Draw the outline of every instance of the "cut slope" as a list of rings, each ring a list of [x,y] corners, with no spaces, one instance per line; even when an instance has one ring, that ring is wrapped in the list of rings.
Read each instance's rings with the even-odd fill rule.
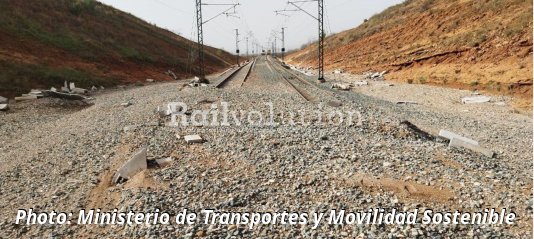
[[[196,70],[192,67],[196,56],[194,43],[172,33],[145,22],[133,16],[93,0],[38,0],[32,1],[0,0],[0,95],[11,96],[25,92],[31,87],[41,87],[60,86],[65,79],[77,82],[79,86],[88,87],[95,85],[112,85],[127,82],[143,81],[148,78],[163,80],[171,78],[163,73],[170,69],[180,77],[192,76]],[[228,66],[232,55],[221,50],[208,47],[206,51],[207,72],[213,72]]]
[[[328,37],[326,41],[326,65],[329,70],[340,68],[353,73],[389,70],[388,79],[416,83],[428,83],[512,94],[530,99],[532,95],[532,1],[518,0],[486,0],[482,1],[470,0],[410,0],[392,7],[374,16],[356,28]],[[315,44],[290,55],[289,62],[315,67],[317,61]]]

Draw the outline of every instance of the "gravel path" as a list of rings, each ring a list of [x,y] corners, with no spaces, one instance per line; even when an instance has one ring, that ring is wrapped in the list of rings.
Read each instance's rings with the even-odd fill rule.
[[[443,238],[485,237],[530,238],[532,231],[532,121],[529,117],[504,111],[487,112],[485,106],[436,107],[423,102],[432,102],[433,92],[428,92],[425,98],[417,98],[419,105],[396,105],[387,97],[376,97],[369,93],[332,91],[327,83],[314,86],[292,79],[296,86],[313,95],[314,101],[306,101],[282,80],[279,71],[260,57],[250,77],[242,86],[225,89],[184,87],[185,81],[114,90],[96,95],[93,106],[69,105],[58,106],[59,102],[44,99],[18,104],[10,113],[0,113],[0,129],[3,133],[0,142],[0,238],[27,237],[148,237],[195,237],[228,238],[232,237],[277,238],[371,238],[430,237]],[[207,208],[236,212],[312,212],[333,209],[361,210],[377,207],[411,210],[422,207],[440,210],[480,211],[484,208],[509,208],[518,214],[517,224],[510,226],[420,225],[322,226],[314,230],[309,226],[259,226],[251,230],[244,225],[214,226],[200,224],[190,225],[127,226],[65,225],[22,226],[14,223],[17,208],[74,212],[84,208],[94,208],[145,211],[158,209],[177,213],[185,208],[198,212]],[[240,125],[233,123],[228,126],[166,126],[170,119],[160,117],[156,110],[170,102],[184,102],[192,110],[204,109],[213,111],[223,108],[222,102],[227,102],[231,110],[257,111],[257,115],[271,115],[268,103],[272,104],[273,119],[279,125],[256,125],[257,119],[249,123],[245,118]],[[123,184],[111,185],[111,177],[117,167],[143,146],[148,146],[148,160],[174,156],[174,162],[168,167],[152,167]],[[496,158],[488,158],[468,150],[451,148],[442,140],[425,139],[401,123],[406,120],[432,134],[444,128],[478,140],[484,146],[497,152]],[[356,122],[337,124],[316,116],[317,112],[358,112]],[[207,141],[202,144],[185,144],[183,135],[199,134]],[[429,89],[422,87],[413,91],[418,94]],[[382,95],[393,94],[389,87]],[[132,102],[130,107],[120,106],[125,102]]]

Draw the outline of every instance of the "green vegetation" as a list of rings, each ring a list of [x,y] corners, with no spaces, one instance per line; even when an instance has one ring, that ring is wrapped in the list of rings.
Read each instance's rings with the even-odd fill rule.
[[[69,10],[72,14],[78,16],[82,14],[83,12],[87,12],[94,13],[97,5],[96,1],[92,0],[76,0],[71,3],[70,2]]]
[[[419,77],[418,81],[419,81],[420,84],[426,84],[427,82],[427,81],[426,77]]]
[[[79,87],[102,86],[110,86],[118,83],[118,79],[99,77],[90,73],[67,67],[54,67],[43,65],[20,64],[4,61],[0,61],[0,91],[10,91],[18,94],[27,92],[29,85],[37,87],[49,88],[51,86],[62,86],[65,80],[75,82]]]
[[[119,51],[122,56],[138,62],[142,62],[153,63],[156,61],[149,56],[137,50],[137,49],[124,46],[120,46],[119,49]]]

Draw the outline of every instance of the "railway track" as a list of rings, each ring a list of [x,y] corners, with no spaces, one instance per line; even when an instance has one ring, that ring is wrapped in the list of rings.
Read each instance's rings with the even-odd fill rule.
[[[307,101],[311,102],[316,101],[316,98],[308,92],[302,87],[298,86],[298,83],[292,82],[295,79],[301,83],[299,84],[312,84],[300,78],[279,64],[272,62],[272,61],[268,56],[267,58],[267,63],[273,71],[277,72],[277,75],[293,89],[302,97]]]
[[[246,64],[228,72],[225,76],[220,76],[224,78],[214,87],[219,88],[229,88],[238,86],[241,87],[250,75],[252,68],[256,61],[255,58],[254,60]]]

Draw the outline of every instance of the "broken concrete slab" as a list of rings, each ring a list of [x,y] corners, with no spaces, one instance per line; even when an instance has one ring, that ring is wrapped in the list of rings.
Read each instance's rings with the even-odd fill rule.
[[[9,108],[8,104],[0,104],[0,111],[5,111],[9,109]]]
[[[351,86],[347,84],[342,84],[336,83],[338,84],[333,84],[332,87],[333,89],[337,89],[347,91],[351,89]]]
[[[465,97],[461,99],[461,102],[464,104],[484,103],[486,103],[490,101],[491,99],[491,97],[485,96],[473,96],[471,97]]]
[[[7,104],[8,103],[8,99],[4,97],[0,96],[0,104]]]
[[[71,90],[75,88],[76,88],[75,83],[74,82],[70,82],[69,85],[68,89],[69,88]]]
[[[147,169],[147,148],[145,147],[141,149],[132,157],[132,158],[123,164],[121,168],[118,169],[112,180],[113,183],[119,183],[124,180],[127,180],[134,176],[138,173],[146,169]]]
[[[172,164],[173,161],[174,163],[174,158],[170,157],[165,158],[157,159],[155,160],[158,165],[162,167],[168,166],[168,165]]]
[[[50,90],[51,91],[57,92],[57,89],[55,87],[51,87]]]
[[[47,96],[51,97],[64,99],[71,100],[90,100],[92,99],[78,94],[73,94],[60,92],[50,91],[44,91],[44,94]]]
[[[204,141],[201,136],[197,135],[186,135],[188,136],[184,136],[185,141],[190,144],[197,143],[203,143]]]
[[[34,89],[30,89],[32,90],[28,93],[31,95],[41,95],[44,93],[40,90]]]
[[[80,88],[71,88],[71,92],[73,93],[80,94],[87,94],[90,92],[86,89]]]
[[[440,130],[439,135],[441,137],[451,140],[451,141],[456,138],[457,139],[465,142],[470,144],[477,145],[478,147],[479,143],[477,141],[470,139],[452,132],[445,130],[441,129],[443,130]]]
[[[36,100],[38,97],[35,95],[27,95],[29,96],[25,96],[15,97],[15,101],[19,102],[21,101]]]
[[[39,98],[43,98],[44,96],[44,94],[22,94],[21,97],[29,97],[36,96],[39,100]]]
[[[480,153],[490,158],[494,157],[495,153],[492,151],[474,144],[472,144],[457,138],[454,138],[450,141],[449,146],[450,147],[461,147]]]

